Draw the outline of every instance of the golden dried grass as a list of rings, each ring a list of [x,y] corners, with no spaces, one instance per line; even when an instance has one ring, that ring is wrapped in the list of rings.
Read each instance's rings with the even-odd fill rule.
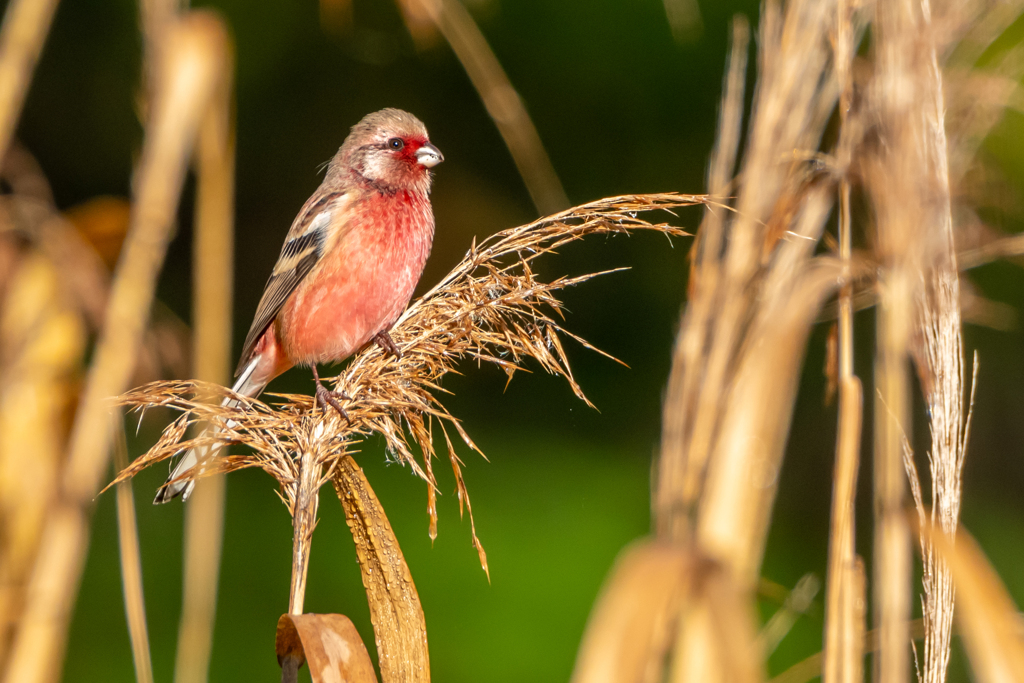
[[[309,446],[318,454],[315,461],[327,469],[358,440],[374,432],[383,436],[390,454],[427,482],[432,536],[437,532],[432,501],[436,485],[431,462],[437,456],[431,426],[436,418],[443,432],[463,505],[470,506],[458,459],[443,424],[451,426],[473,450],[477,448],[456,418],[445,409],[437,396],[440,380],[464,359],[495,364],[511,378],[530,357],[546,372],[565,377],[578,397],[587,400],[572,374],[560,338],[570,338],[591,349],[590,345],[564,328],[555,318],[563,311],[555,292],[590,280],[596,273],[542,282],[531,267],[535,259],[586,236],[652,230],[679,237],[688,233],[667,224],[652,224],[637,216],[641,212],[707,203],[705,196],[662,194],[625,196],[601,200],[498,233],[472,246],[463,260],[442,281],[407,309],[391,333],[402,354],[397,360],[371,345],[355,356],[335,382],[335,389],[350,397],[339,400],[352,421],[314,409],[313,397],[302,395],[274,395],[280,401],[272,406],[258,399],[239,398],[238,407],[207,405],[206,399],[227,396],[227,390],[200,382],[156,382],[125,393],[120,403],[140,409],[163,405],[183,413],[147,453],[118,476],[118,482],[187,448],[238,443],[252,447],[252,455],[217,456],[207,471],[230,471],[245,467],[262,467],[282,483],[290,506],[298,471],[291,454]],[[190,439],[184,435],[189,423],[204,420],[216,428]],[[414,454],[414,446],[423,454],[419,461]],[[483,567],[487,563],[477,540]]]
[[[570,210],[484,240],[441,284],[408,310],[393,334],[405,355],[392,360],[374,346],[357,355],[336,381],[352,422],[318,412],[308,396],[282,396],[276,405],[249,399],[228,410],[207,404],[227,391],[204,382],[153,383],[122,397],[131,407],[167,406],[183,412],[148,453],[122,472],[117,481],[193,445],[250,445],[251,455],[218,455],[198,477],[245,467],[263,467],[279,481],[295,527],[289,612],[301,612],[319,487],[334,482],[359,549],[385,681],[430,679],[422,609],[387,519],[350,454],[356,443],[374,432],[383,435],[392,455],[426,481],[431,534],[436,535],[435,420],[440,428],[462,503],[473,513],[447,425],[475,448],[459,422],[440,402],[441,380],[461,360],[495,363],[512,377],[528,356],[549,372],[564,376],[581,399],[586,400],[570,371],[559,336],[577,339],[560,325],[557,290],[583,282],[592,275],[541,282],[532,271],[533,259],[587,234],[649,229],[682,235],[677,229],[636,219],[635,211],[702,203],[709,207],[694,252],[689,301],[673,356],[654,504],[657,539],[625,554],[592,619],[575,677],[584,682],[619,671],[625,680],[761,680],[772,633],[756,636],[753,598],[807,334],[826,297],[839,290],[836,376],[840,405],[828,587],[824,666],[826,681],[860,681],[863,650],[879,650],[879,681],[901,681],[909,674],[911,558],[903,466],[903,431],[913,394],[908,363],[913,356],[930,411],[932,512],[920,518],[925,572],[923,681],[944,681],[952,626],[953,581],[962,593],[961,619],[973,663],[984,681],[1021,676],[1024,657],[1015,610],[976,548],[962,538],[954,550],[968,419],[964,417],[960,293],[951,206],[954,185],[970,172],[977,148],[1006,106],[1021,106],[1018,79],[1024,60],[1012,49],[981,77],[971,68],[1020,11],[1018,4],[976,1],[941,7],[909,0],[878,5],[792,0],[765,4],[760,31],[759,78],[741,170],[736,177],[748,29],[737,20],[719,131],[708,180],[711,193],[735,195],[724,207],[697,196],[651,195],[613,198]],[[859,380],[852,374],[853,280],[877,290],[876,426],[875,639],[864,637],[865,571],[857,556],[852,525],[862,402]],[[52,624],[26,623],[50,669],[9,669],[10,680],[43,680],[55,676],[55,653],[85,538],[84,498],[105,456],[103,425],[92,429],[90,455],[71,458],[77,485],[49,521],[35,583],[59,587],[53,594],[29,593],[59,615]],[[522,118],[506,106],[511,87],[461,4],[408,0],[446,34],[497,120]],[[36,13],[34,36],[14,58],[21,81],[4,113],[16,112],[49,18]],[[863,229],[872,252],[853,257],[850,194],[854,183],[864,189],[873,221]],[[1020,250],[1012,238],[974,248],[971,264]],[[837,257],[820,253],[827,216],[838,213]],[[170,2],[151,3],[143,21],[148,34],[158,31],[158,12],[173,12]],[[858,63],[857,45],[869,20],[873,37],[868,69]],[[826,122],[838,110],[836,147],[821,149]],[[631,623],[641,623],[618,648],[598,647]],[[92,382],[79,416],[98,415]],[[169,207],[175,183],[169,181],[151,206]],[[125,386],[125,370],[117,368],[98,384]],[[382,593],[389,575],[408,589],[404,595]],[[212,430],[187,438],[188,424],[209,420]],[[138,348],[139,321],[131,319],[128,348]],[[0,72],[11,43],[0,36]],[[473,541],[486,572],[486,556],[473,528]],[[167,155],[180,170],[184,146]],[[119,308],[116,282],[107,327]],[[792,614],[782,611],[774,623],[784,625]],[[634,579],[672,574],[671,581]],[[923,511],[920,486],[911,490]]]
[[[39,541],[39,550],[27,589],[26,602],[6,665],[4,681],[53,681],[59,676],[68,624],[88,541],[88,516],[108,462],[113,433],[108,398],[126,389],[141,346],[156,280],[170,236],[177,199],[200,119],[224,64],[226,37],[222,24],[209,13],[196,12],[174,25],[168,40],[168,49],[160,69],[137,181],[131,226],[107,302],[102,330],[75,417],[66,464]]]
[[[53,263],[37,252],[19,256],[8,253],[0,300],[0,476],[0,662],[4,662],[6,651],[25,605],[25,586],[29,582],[52,494],[59,480],[69,412],[75,388],[76,372],[85,353],[86,326],[77,310],[61,292],[60,273]],[[11,246],[11,242],[1,241],[0,261]]]
[[[824,650],[814,664],[828,682],[862,680],[866,581],[853,527],[862,417],[862,387],[853,372],[854,283],[877,291],[875,450],[875,561],[871,591],[875,599],[878,681],[902,681],[909,675],[912,564],[902,443],[911,405],[910,360],[915,357],[931,418],[932,521],[946,534],[954,533],[959,509],[960,473],[966,451],[959,276],[954,242],[950,161],[960,173],[1016,88],[1004,80],[987,88],[992,97],[968,110],[971,125],[951,143],[944,132],[947,106],[941,65],[952,55],[970,66],[1021,11],[980,2],[932,9],[928,2],[827,3],[796,1],[763,5],[758,82],[740,174],[733,178],[742,114],[742,77],[746,40],[741,21],[735,27],[717,140],[708,172],[709,192],[735,194],[733,215],[708,209],[695,243],[688,300],[677,339],[665,402],[661,451],[653,485],[657,541],[673,543],[697,559],[722,565],[732,591],[751,605],[807,333],[827,296],[838,288],[838,321],[832,377],[840,392]],[[741,636],[740,621],[723,637],[709,587],[694,590],[668,621],[677,635],[669,666],[653,657],[654,674],[634,665],[622,680],[753,680],[763,673],[764,652]],[[953,594],[947,568],[923,540],[925,563],[922,681],[944,681],[949,651]],[[610,606],[630,599],[655,600],[627,582],[620,562],[597,606],[584,644]],[[582,647],[576,673],[595,668],[594,648]],[[636,651],[609,662],[614,649],[600,653],[610,670],[619,670]],[[867,216],[850,208],[853,187],[866,199]],[[869,250],[853,256],[851,232],[861,232]],[[857,57],[859,42],[870,25],[872,43],[865,57]],[[825,122],[834,116],[831,148],[821,148]],[[837,216],[838,234],[834,239],[823,231],[829,212]],[[753,657],[752,669],[731,669],[737,657]],[[980,86],[962,71],[960,93]],[[638,651],[656,651],[653,635]]]
[[[958,620],[972,668],[981,683],[991,683],[1024,680],[1024,631],[1021,617],[1000,578],[970,535],[961,529],[953,536],[930,522],[919,527],[922,543],[929,544],[945,563],[961,597],[958,613]]]
[[[57,0],[14,0],[7,5],[0,34],[0,100],[3,104],[0,108],[0,159],[4,158],[11,143],[29,85],[57,6]]]
[[[485,573],[488,569],[486,554],[478,538],[462,467],[448,431],[452,428],[471,449],[478,450],[458,420],[440,402],[441,380],[463,360],[495,364],[511,378],[532,358],[544,371],[564,377],[578,397],[590,404],[572,375],[561,338],[594,348],[559,324],[562,308],[557,292],[584,282],[598,274],[543,280],[534,272],[534,260],[589,235],[655,231],[672,237],[688,234],[672,225],[651,223],[638,217],[640,212],[710,203],[705,196],[665,194],[623,196],[594,202],[489,237],[471,247],[464,259],[435,287],[411,305],[390,332],[402,355],[396,359],[372,345],[359,352],[334,381],[349,419],[319,409],[311,396],[277,394],[275,403],[235,396],[222,387],[201,381],[151,383],[122,395],[120,404],[141,410],[161,406],[181,412],[152,447],[116,477],[119,483],[148,467],[192,447],[215,447],[215,453],[200,469],[184,475],[195,478],[251,467],[261,467],[278,481],[293,522],[293,562],[288,614],[301,614],[313,531],[316,526],[319,488],[329,480],[334,482],[356,543],[375,628],[383,681],[429,680],[425,625],[414,586],[386,517],[350,455],[357,444],[371,434],[382,435],[390,455],[425,481],[431,538],[437,533],[434,425],[439,428],[456,482],[460,509],[469,513],[472,540]],[[250,447],[250,454],[231,455],[222,447],[236,443]],[[192,423],[208,424],[208,430],[189,437],[188,430]],[[235,404],[222,407],[217,399],[231,395]]]
[[[584,639],[580,646],[579,662],[572,675],[571,683],[651,682],[660,680],[660,667],[671,647],[676,612],[700,578],[701,569],[685,549],[652,541],[640,541],[622,551],[590,617]]]
[[[141,556],[132,486],[132,481],[118,483],[116,490],[121,574],[136,677],[137,683],[152,683],[153,677],[145,608]],[[120,469],[128,465],[128,449],[123,429],[119,429],[115,437],[114,450],[114,467]]]
[[[229,56],[198,132],[195,167],[197,181],[193,252],[194,275],[193,296],[193,322],[194,376],[205,381],[228,383],[231,376],[232,303],[234,267],[234,176],[235,154],[233,98],[233,56]],[[212,648],[224,523],[225,481],[220,476],[207,478],[195,489],[185,513],[183,601],[175,666],[175,680],[179,683],[200,683],[207,680]]]

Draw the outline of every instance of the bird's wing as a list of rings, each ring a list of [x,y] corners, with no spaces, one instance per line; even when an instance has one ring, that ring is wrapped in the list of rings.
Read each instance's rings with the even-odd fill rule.
[[[334,212],[343,211],[347,192],[318,192],[309,199],[293,223],[287,235],[281,253],[266,285],[244,344],[235,377],[243,370],[260,338],[272,323],[291,294],[319,261],[329,239],[333,242],[331,231],[345,228],[344,221],[331,220]]]

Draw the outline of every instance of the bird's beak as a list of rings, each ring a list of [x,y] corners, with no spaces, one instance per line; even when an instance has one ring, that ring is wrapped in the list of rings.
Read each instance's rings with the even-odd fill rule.
[[[436,147],[429,143],[425,143],[414,153],[419,164],[427,168],[431,168],[442,162],[444,158],[441,152]]]

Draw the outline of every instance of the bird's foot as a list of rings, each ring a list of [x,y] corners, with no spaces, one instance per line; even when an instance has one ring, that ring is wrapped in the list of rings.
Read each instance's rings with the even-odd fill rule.
[[[387,330],[382,330],[373,337],[373,339],[384,352],[393,356],[397,359],[401,359],[403,354],[394,342]]]
[[[317,403],[326,414],[328,405],[336,410],[347,422],[350,427],[352,425],[352,421],[346,410],[340,404],[338,399],[351,400],[349,396],[343,392],[332,391],[323,386],[319,377],[315,364],[313,364],[312,369],[316,385],[315,395]]]

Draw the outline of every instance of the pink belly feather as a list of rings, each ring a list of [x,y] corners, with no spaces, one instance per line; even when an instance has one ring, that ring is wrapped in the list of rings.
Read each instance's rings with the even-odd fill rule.
[[[337,245],[328,243],[321,261],[299,286],[286,303],[277,319],[276,331],[288,358],[295,364],[305,365],[340,361],[350,356],[380,332],[388,329],[403,312],[420,277],[431,246],[433,234],[433,218],[427,199],[405,192],[400,192],[393,196],[373,194],[363,200],[364,206],[352,206],[352,213],[363,217],[342,234]]]

